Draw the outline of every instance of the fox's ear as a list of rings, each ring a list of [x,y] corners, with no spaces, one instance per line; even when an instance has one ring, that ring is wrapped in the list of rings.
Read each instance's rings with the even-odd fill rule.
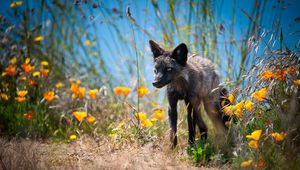
[[[188,49],[186,45],[187,44],[182,43],[176,47],[172,52],[171,57],[175,59],[179,64],[184,65],[186,64],[187,59]]]
[[[164,49],[161,48],[158,44],[151,40],[149,42],[151,50],[153,54],[154,58],[156,58],[161,55],[165,52]]]

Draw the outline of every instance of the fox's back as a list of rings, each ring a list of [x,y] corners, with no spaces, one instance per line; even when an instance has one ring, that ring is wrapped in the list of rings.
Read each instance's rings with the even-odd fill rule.
[[[188,72],[190,81],[189,82],[192,89],[194,89],[193,92],[200,95],[205,97],[209,95],[209,96],[214,97],[212,93],[212,91],[218,87],[219,83],[219,78],[215,70],[214,64],[208,59],[205,58],[197,55],[191,55],[190,57],[189,55],[187,62],[186,71]]]

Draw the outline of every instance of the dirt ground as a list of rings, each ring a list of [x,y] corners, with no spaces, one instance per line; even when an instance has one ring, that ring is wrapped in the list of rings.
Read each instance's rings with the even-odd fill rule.
[[[125,144],[118,148],[113,144],[104,139],[100,140],[96,140],[89,137],[83,137],[69,143],[60,143],[32,141],[28,139],[16,140],[5,140],[0,138],[0,169],[79,169],[139,169],[202,169],[214,169],[216,168],[198,167],[186,160],[185,161],[186,155],[185,149],[179,149],[172,151],[167,148],[163,147],[163,144],[155,143],[148,143],[142,146],[134,143],[130,144]]]

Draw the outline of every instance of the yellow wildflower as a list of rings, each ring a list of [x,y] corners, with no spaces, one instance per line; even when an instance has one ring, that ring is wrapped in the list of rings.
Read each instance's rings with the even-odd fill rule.
[[[17,92],[17,95],[20,97],[25,97],[28,93],[28,91],[26,90],[21,90]]]
[[[83,111],[75,111],[77,112],[73,112],[74,117],[80,122],[86,117],[87,117],[87,113]]]
[[[273,133],[272,132],[272,136],[276,141],[280,142],[279,141],[285,140],[284,139],[286,135],[284,132],[279,133],[277,132]]]
[[[265,71],[261,74],[260,75],[262,78],[268,80],[274,77],[274,73],[270,70],[267,70]]]
[[[95,121],[96,120],[95,117],[90,115],[90,117],[89,115],[86,119],[89,124],[93,124]]]
[[[239,165],[242,167],[247,167],[251,165],[253,161],[254,160],[248,160],[243,162]]]
[[[48,61],[42,61],[41,64],[43,66],[48,66],[49,65]]]
[[[247,135],[246,138],[252,139],[257,141],[258,139],[259,141],[262,132],[261,128],[260,130],[256,130],[251,133],[251,135]]]
[[[85,96],[85,88],[84,87],[80,87],[78,93],[79,98],[82,100]]]
[[[243,99],[242,101],[236,104],[235,107],[236,109],[240,109],[241,110],[244,106],[245,101]]]
[[[79,85],[76,83],[72,83],[70,89],[73,93],[77,95],[79,90]]]
[[[13,65],[16,64],[17,60],[16,56],[15,58],[14,56],[9,62],[11,62],[9,63]]]
[[[24,97],[15,97],[15,100],[20,103],[26,100],[26,98]]]
[[[94,90],[89,90],[89,95],[91,99],[96,100],[98,92],[98,89],[92,89]]]
[[[25,60],[25,64],[29,64],[31,60],[28,56]]]
[[[34,38],[34,42],[39,42],[43,40],[44,38],[44,37],[40,35],[41,36],[38,36]]]
[[[48,91],[50,92],[45,92],[44,95],[44,99],[49,102],[53,101],[55,97],[55,92],[53,91]]]
[[[32,120],[33,116],[33,112],[31,111],[29,111],[23,115],[24,118],[30,120]]]
[[[230,106],[226,106],[223,108],[223,112],[227,115],[232,116],[234,112],[235,108],[235,106],[233,105],[228,105]]]
[[[123,93],[123,95],[126,96],[131,92],[131,89],[127,87],[123,87],[123,91],[122,89]]]
[[[258,148],[258,141],[256,140],[251,140],[248,144],[249,147],[256,149]]]
[[[93,42],[89,40],[86,40],[85,43],[86,46],[92,46],[93,44]]]
[[[4,93],[0,93],[0,98],[6,101],[10,98],[9,97],[8,95]]]
[[[152,118],[151,121],[153,122],[155,122],[159,119],[155,118]]]
[[[10,6],[12,8],[16,7],[17,6],[21,6],[23,2],[21,1],[15,1],[11,3]]]
[[[149,93],[149,89],[147,87],[143,86],[139,87],[137,90],[139,98],[140,97],[142,97]]]
[[[119,96],[122,94],[126,97],[131,91],[131,89],[127,87],[118,86],[114,88],[114,91],[118,97]]]
[[[234,114],[237,118],[242,119],[244,115],[242,111],[242,109],[236,109],[234,112]]]
[[[25,76],[23,76],[18,79],[21,81],[26,81],[27,77]]]
[[[118,97],[119,96],[122,94],[122,87],[118,86],[114,88],[114,91]]]
[[[298,80],[294,80],[294,84],[298,85],[299,87],[300,85],[300,79],[296,79]]]
[[[154,118],[158,119],[158,120],[162,121],[164,117],[164,111],[161,109],[156,109],[154,112]]]
[[[64,84],[61,82],[57,82],[59,83],[56,83],[55,87],[57,88],[61,88],[64,87]]]
[[[137,118],[141,121],[143,121],[147,119],[146,117],[146,113],[144,112],[137,112],[139,113],[135,113],[136,118]]]
[[[238,103],[235,105],[229,105],[224,107],[223,110],[225,114],[230,116],[234,115],[239,118],[241,119],[243,118],[243,114],[242,109],[244,105],[244,100],[242,100],[242,101]]]
[[[264,101],[265,97],[266,99],[267,92],[267,88],[264,88],[260,89],[260,90],[253,93],[252,96],[253,97],[259,101],[261,102]]]
[[[235,98],[233,94],[230,94],[227,99],[229,100],[232,105],[235,101]]]
[[[251,100],[247,100],[245,103],[245,106],[244,106],[246,110],[251,111],[253,110],[253,104]]]
[[[70,135],[69,139],[73,140],[77,139],[77,136],[75,135]]]
[[[34,76],[32,77],[37,77],[41,74],[40,73],[39,71],[35,71],[35,73],[34,71],[32,75]]]
[[[231,125],[231,121],[226,121],[225,124],[225,126],[229,128]]]
[[[76,99],[78,95],[74,93],[72,95],[72,99]]]
[[[153,126],[153,123],[148,119],[144,119],[146,120],[142,121],[141,126],[147,128]]]

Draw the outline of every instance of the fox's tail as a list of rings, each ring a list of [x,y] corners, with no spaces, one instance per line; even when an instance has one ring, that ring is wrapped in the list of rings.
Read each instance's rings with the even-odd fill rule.
[[[220,92],[220,95],[219,102],[217,102],[216,106],[219,113],[222,118],[223,122],[224,123],[230,120],[230,116],[226,114],[225,114],[223,110],[224,106],[230,105],[231,104],[228,98],[228,92],[226,88],[222,88]]]

